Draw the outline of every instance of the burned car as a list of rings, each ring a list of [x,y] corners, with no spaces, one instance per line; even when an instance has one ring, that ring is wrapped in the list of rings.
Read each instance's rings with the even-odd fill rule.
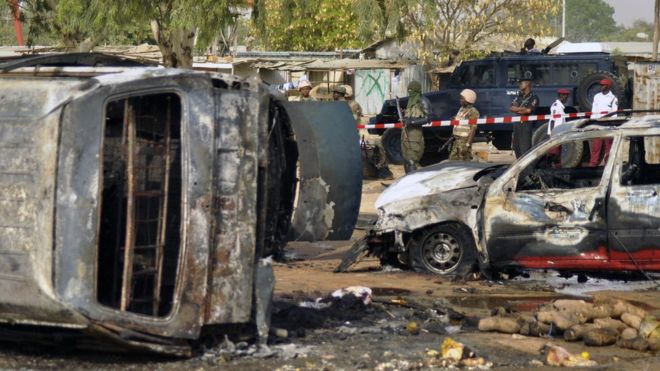
[[[660,271],[660,116],[648,116],[640,119],[619,118],[577,121],[571,129],[540,144],[510,166],[479,163],[445,162],[419,170],[400,179],[385,190],[377,201],[378,219],[364,238],[356,243],[336,270],[344,271],[366,254],[378,256],[383,264],[405,265],[419,272],[459,275],[467,274],[477,265],[486,273],[507,268],[528,268],[585,271]],[[610,152],[604,155],[600,165],[593,168],[584,163],[574,167],[562,167],[561,149],[579,142],[596,140],[611,144]]]
[[[206,328],[222,332],[239,329],[268,336],[268,308],[273,287],[272,268],[263,258],[282,249],[292,232],[296,236],[294,212],[316,227],[305,231],[310,239],[344,238],[357,219],[361,181],[357,130],[348,105],[332,103],[290,104],[258,80],[243,80],[230,76],[162,68],[135,66],[107,57],[85,54],[7,61],[0,68],[0,338],[7,340],[38,338],[67,339],[67,344],[115,349],[136,348],[179,355],[190,355]],[[341,166],[323,163],[329,146],[338,153],[331,159]],[[324,130],[335,130],[338,142],[322,141]],[[310,120],[319,109],[333,114]],[[336,197],[345,191],[358,196]],[[293,205],[299,188],[299,205]],[[308,155],[298,161],[299,151]]]

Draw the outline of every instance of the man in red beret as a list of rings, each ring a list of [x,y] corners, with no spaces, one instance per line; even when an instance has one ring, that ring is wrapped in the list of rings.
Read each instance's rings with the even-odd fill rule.
[[[551,105],[550,110],[551,118],[548,123],[547,132],[548,136],[550,136],[553,129],[558,126],[563,124],[565,122],[564,113],[565,105],[570,94],[570,90],[564,89],[557,89],[558,99]],[[559,168],[561,167],[561,146],[556,146],[547,153],[552,157],[551,161],[554,167]],[[553,117],[557,115],[562,115],[562,117]]]
[[[565,104],[567,101],[570,94],[570,90],[566,89],[557,89],[558,99],[551,105],[550,109],[550,113],[552,116],[559,115],[565,115]],[[549,120],[548,129],[547,133],[550,135],[553,129],[558,126],[565,122],[565,117],[560,117],[554,118],[554,117]]]
[[[592,114],[591,118],[599,118],[603,116],[600,112],[614,112],[618,110],[618,101],[616,96],[612,93],[611,88],[613,83],[612,80],[606,78],[600,81],[601,88],[601,92],[595,95],[592,106],[592,112],[597,114]],[[602,156],[605,163],[607,162],[612,143],[612,139],[602,139],[598,138],[591,141],[590,146],[590,156],[589,167],[596,167],[600,165]]]

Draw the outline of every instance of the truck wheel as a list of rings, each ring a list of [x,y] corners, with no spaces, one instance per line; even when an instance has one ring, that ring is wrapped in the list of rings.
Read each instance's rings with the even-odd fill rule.
[[[561,152],[561,160],[562,168],[574,168],[579,166],[582,162],[585,151],[585,143],[582,141],[574,141],[569,143],[562,145]]]
[[[609,72],[604,71],[600,71],[588,75],[583,78],[578,86],[576,98],[582,112],[586,112],[591,111],[594,96],[600,92],[600,81],[605,78],[609,79],[613,82],[612,91],[619,101],[619,106],[623,108],[626,104],[625,99],[625,84],[615,75]]]
[[[573,168],[577,167],[582,163],[584,151],[584,142],[581,141],[577,142],[572,142],[562,145],[561,158],[562,168]],[[548,123],[545,123],[536,130],[533,135],[532,142],[533,146],[534,146],[548,139],[547,129]]]
[[[411,268],[415,271],[421,273],[430,273],[442,275],[453,275],[461,277],[465,276],[471,272],[476,261],[477,255],[474,241],[468,230],[457,223],[448,223],[425,228],[414,233],[409,245],[409,257]]]
[[[549,138],[549,136],[547,133],[547,129],[549,124],[550,123],[546,122],[536,129],[533,134],[532,139],[532,146],[536,146],[537,144],[541,143]]]
[[[399,129],[390,128],[390,129],[385,130],[381,137],[381,142],[385,150],[389,164],[400,165],[404,163],[401,147],[401,130]]]

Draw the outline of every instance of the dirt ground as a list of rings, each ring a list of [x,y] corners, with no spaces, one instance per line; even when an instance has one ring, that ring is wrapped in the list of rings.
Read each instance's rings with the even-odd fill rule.
[[[28,345],[4,345],[0,353],[0,369],[82,369],[171,370],[194,369],[289,370],[345,370],[362,369],[385,370],[441,369],[429,354],[430,350],[439,351],[440,344],[448,337],[461,343],[488,362],[488,368],[503,370],[548,369],[540,352],[546,343],[557,344],[574,353],[587,351],[598,364],[598,370],[660,370],[660,356],[645,352],[626,350],[615,346],[587,347],[580,343],[569,343],[557,338],[541,338],[493,333],[481,333],[476,328],[477,318],[488,315],[492,309],[503,307],[518,312],[530,312],[542,304],[558,298],[579,296],[585,298],[601,295],[628,300],[656,315],[660,315],[660,294],[655,286],[647,281],[620,281],[591,278],[585,283],[578,283],[576,277],[560,278],[553,272],[535,272],[526,277],[494,282],[478,279],[461,281],[381,267],[376,259],[366,259],[348,273],[336,274],[333,270],[354,241],[328,241],[315,243],[293,242],[288,246],[288,262],[274,264],[276,280],[275,300],[273,310],[273,333],[267,349],[240,342],[227,342],[190,359],[174,359],[151,355],[121,355]],[[359,300],[337,300],[328,308],[319,309],[325,301],[316,302],[316,298],[326,297],[334,291],[348,286],[363,286],[372,289],[372,302],[366,305]],[[388,181],[367,181],[364,186],[361,219],[365,220],[375,214],[373,203]],[[352,239],[358,238],[365,232],[357,228]],[[403,170],[395,166],[395,175],[400,176]]]

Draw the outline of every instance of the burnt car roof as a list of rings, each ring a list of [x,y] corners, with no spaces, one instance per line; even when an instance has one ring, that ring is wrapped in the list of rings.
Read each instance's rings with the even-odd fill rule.
[[[156,63],[144,61],[139,61],[120,56],[100,53],[68,53],[66,54],[51,54],[29,55],[16,56],[0,58],[0,71],[6,72],[23,67],[33,67],[37,66],[46,67],[136,67],[153,65],[157,65]]]

